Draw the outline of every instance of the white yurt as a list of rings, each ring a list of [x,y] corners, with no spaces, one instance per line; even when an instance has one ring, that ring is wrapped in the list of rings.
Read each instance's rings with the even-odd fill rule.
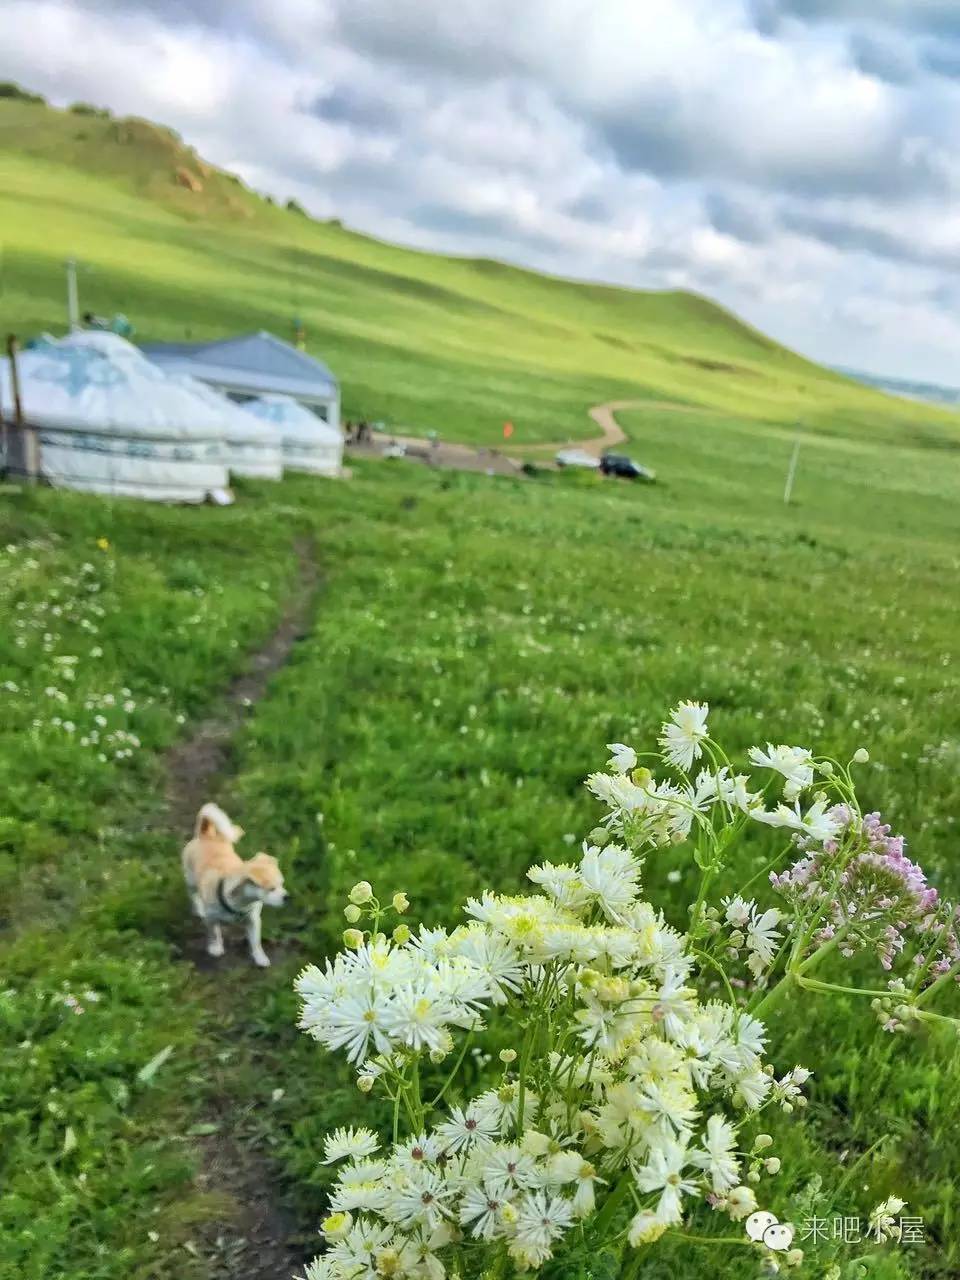
[[[231,474],[244,477],[277,480],[282,477],[283,471],[280,439],[274,429],[266,422],[253,416],[227,397],[188,374],[169,374],[170,379],[205,401],[222,419],[223,434],[226,442],[227,466]]]
[[[58,341],[44,338],[18,356],[20,396],[25,423],[38,433],[41,472],[53,485],[97,493],[174,502],[202,502],[211,494],[223,502],[228,481],[222,416],[197,395],[175,383],[143,357],[136,347],[117,335],[98,331],[78,331]],[[13,414],[9,367],[5,361],[0,368],[0,405],[8,422]]]
[[[292,397],[282,394],[269,394],[244,402],[243,410],[271,424],[281,440],[284,469],[328,476],[339,476],[342,468],[343,438],[338,427],[329,424]]]

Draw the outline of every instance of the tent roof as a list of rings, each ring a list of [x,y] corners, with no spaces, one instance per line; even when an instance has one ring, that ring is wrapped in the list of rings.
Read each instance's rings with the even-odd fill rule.
[[[225,438],[230,442],[275,445],[277,437],[268,424],[257,419],[243,408],[210,386],[187,374],[170,373],[165,375],[174,383],[187,389],[193,395],[204,401],[220,418]]]
[[[147,357],[168,372],[187,373],[205,382],[254,395],[272,392],[285,393],[304,400],[326,401],[337,393],[337,380],[326,365],[262,329],[255,333],[210,342],[156,343],[144,344],[142,350]]]
[[[44,338],[18,358],[22,407],[28,424],[106,435],[168,439],[223,439],[223,413],[186,388],[175,383],[116,335],[99,334],[96,342],[76,333],[56,342]],[[0,369],[0,406],[9,415],[12,401],[9,372],[5,366]]]
[[[313,442],[324,441],[342,446],[343,438],[339,429],[324,421],[294,398],[280,394],[268,394],[248,402],[242,407],[247,414],[258,420],[270,423],[285,440],[300,439]]]

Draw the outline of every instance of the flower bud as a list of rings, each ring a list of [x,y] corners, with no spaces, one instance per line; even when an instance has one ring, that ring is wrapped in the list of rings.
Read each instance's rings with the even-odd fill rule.
[[[366,881],[360,881],[353,886],[348,894],[351,903],[361,905],[370,901],[373,896],[372,886]]]
[[[587,838],[590,845],[602,848],[609,842],[610,834],[606,828],[598,826],[590,831]]]
[[[521,1147],[524,1152],[536,1158],[544,1155],[550,1150],[550,1139],[544,1134],[536,1130],[531,1129],[526,1131],[521,1141]]]
[[[353,903],[344,908],[343,913],[347,921],[351,924],[355,924],[360,920],[362,913],[360,908]]]
[[[443,1062],[447,1055],[447,1052],[443,1049],[435,1049],[430,1052],[429,1057],[432,1064],[437,1065]]]
[[[784,1260],[787,1265],[791,1267],[796,1267],[802,1264],[804,1256],[803,1250],[799,1248],[794,1248],[787,1252]]]
[[[516,1051],[508,1048],[500,1051],[499,1056],[500,1061],[505,1064],[508,1065],[516,1060],[518,1055]]]
[[[371,1092],[375,1083],[375,1076],[368,1074],[361,1074],[357,1080],[357,1087],[361,1093],[367,1094]]]
[[[760,1174],[755,1170],[751,1170],[747,1175],[747,1182],[754,1186],[760,1182]]]
[[[794,1107],[790,1102],[785,1101],[782,1105],[782,1110],[787,1114],[792,1114]]]
[[[339,1239],[344,1237],[352,1227],[353,1218],[351,1213],[343,1211],[331,1214],[322,1221],[321,1230],[328,1239]]]
[[[393,941],[399,945],[402,945],[409,941],[411,935],[409,927],[405,924],[399,924],[393,931],[392,935]]]
[[[729,1215],[734,1221],[740,1221],[756,1210],[757,1202],[755,1194],[751,1188],[742,1185],[732,1189],[728,1194],[726,1200],[726,1208]]]
[[[352,928],[344,931],[342,936],[344,945],[351,949],[358,949],[363,946],[364,937],[363,933],[359,930]]]
[[[767,1173],[771,1175],[775,1175],[780,1171],[781,1165],[780,1159],[776,1157],[770,1157],[764,1161],[764,1168]]]
[[[400,1269],[400,1257],[398,1251],[391,1247],[380,1250],[375,1256],[375,1263],[377,1274],[386,1277],[394,1277]]]
[[[771,1135],[764,1133],[757,1135],[753,1145],[754,1151],[760,1151],[773,1145],[773,1139]]]
[[[392,902],[393,908],[399,913],[405,913],[409,907],[409,900],[404,892],[398,892],[393,895]]]
[[[869,753],[865,748],[862,747],[857,749],[853,756],[853,762],[860,764],[864,764],[868,762],[870,758]]]

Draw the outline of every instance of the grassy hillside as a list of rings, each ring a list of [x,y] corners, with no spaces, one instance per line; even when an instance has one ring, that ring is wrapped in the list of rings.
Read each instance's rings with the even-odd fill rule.
[[[910,852],[955,899],[960,686],[954,597],[960,482],[937,450],[828,441],[801,461],[796,504],[785,509],[773,490],[778,431],[688,413],[633,421],[670,481],[651,488],[552,474],[529,482],[442,473],[395,463],[360,463],[348,485],[302,478],[242,487],[236,507],[168,510],[45,490],[0,492],[0,602],[14,625],[0,632],[0,663],[8,675],[0,737],[6,804],[0,837],[7,928],[0,939],[2,1006],[13,1032],[1,1038],[0,1272],[33,1280],[188,1280],[238,1274],[234,1251],[249,1233],[242,1191],[207,1176],[218,1135],[235,1136],[269,1158],[295,1206],[294,1230],[315,1247],[327,1173],[317,1166],[323,1132],[364,1106],[344,1071],[294,1028],[293,974],[338,946],[344,889],[360,877],[410,893],[412,919],[450,920],[463,894],[518,885],[529,862],[570,855],[564,838],[590,829],[598,813],[580,780],[605,759],[604,742],[651,740],[664,706],[685,695],[708,699],[725,743],[795,740],[844,757],[867,745],[861,795],[908,835]],[[771,1021],[772,1058],[785,1070],[799,1061],[814,1071],[808,1114],[769,1117],[783,1171],[765,1186],[765,1202],[785,1220],[811,1177],[823,1178],[823,1217],[864,1215],[887,1192],[898,1192],[924,1220],[928,1245],[889,1247],[872,1280],[948,1280],[959,1272],[960,1153],[954,1138],[960,1083],[955,1038],[883,1036],[864,1000],[810,996],[801,1021],[788,1006]],[[185,835],[161,819],[165,748],[206,713],[220,713],[222,684],[272,628],[292,578],[291,541],[312,532],[324,582],[310,628],[243,727],[215,795],[248,830],[247,846],[276,852],[286,869],[292,902],[264,922],[272,969],[253,971],[235,934],[216,973],[197,971],[198,929],[188,915],[176,852]],[[754,1280],[757,1262],[740,1249],[704,1251],[675,1240],[651,1255],[645,1274],[657,1280]],[[649,862],[647,891],[680,924],[695,874],[686,845]],[[771,854],[770,835],[758,825],[722,893]],[[824,965],[823,976],[870,987],[883,980],[873,963]],[[731,450],[752,457],[748,469],[718,454],[710,426],[738,432]],[[833,1242],[819,1242],[799,1276],[825,1276]],[[861,1175],[831,1202],[843,1174],[879,1141]],[[714,1235],[718,1219],[701,1212],[689,1229]]]
[[[800,417],[812,432],[955,437],[955,421],[937,410],[884,397],[791,354],[706,299],[679,292],[643,292],[562,281],[486,260],[456,259],[401,249],[269,203],[199,157],[167,129],[141,121],[52,109],[40,103],[0,99],[0,237],[4,254],[0,324],[20,334],[62,329],[65,319],[63,259],[81,259],[81,308],[129,315],[142,339],[204,338],[263,327],[290,338],[295,316],[304,320],[310,349],[322,355],[342,378],[346,415],[365,415],[418,433],[437,429],[445,438],[494,442],[509,417],[521,444],[591,435],[585,407],[610,398],[643,398],[699,405],[741,418],[791,424]]]

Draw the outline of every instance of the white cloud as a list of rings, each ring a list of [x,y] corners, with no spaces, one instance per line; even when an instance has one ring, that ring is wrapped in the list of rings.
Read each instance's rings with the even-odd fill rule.
[[[960,62],[946,0],[920,8],[883,0],[628,0],[462,0],[455,6],[424,0],[6,0],[0,35],[5,73],[61,102],[82,98],[171,124],[205,155],[282,198],[292,195],[321,216],[338,215],[360,229],[447,251],[492,253],[553,271],[644,286],[684,286],[710,292],[770,333],[823,359],[948,379],[954,375],[960,236],[948,202],[960,189],[960,144],[951,125],[960,106],[960,82],[948,70]]]

